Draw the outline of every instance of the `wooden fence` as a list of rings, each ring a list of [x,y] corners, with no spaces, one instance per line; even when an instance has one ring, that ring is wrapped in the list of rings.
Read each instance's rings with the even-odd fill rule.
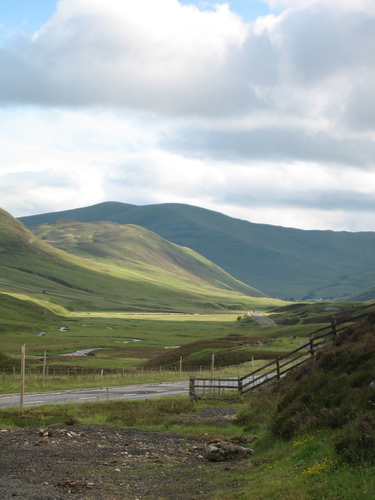
[[[275,379],[279,380],[283,377],[291,370],[305,363],[316,356],[315,354],[336,338],[337,332],[335,321],[331,325],[312,332],[310,340],[300,347],[268,363],[244,376],[235,378],[197,378],[191,375],[189,386],[189,395],[191,400],[203,398],[219,398],[230,391],[243,394]]]

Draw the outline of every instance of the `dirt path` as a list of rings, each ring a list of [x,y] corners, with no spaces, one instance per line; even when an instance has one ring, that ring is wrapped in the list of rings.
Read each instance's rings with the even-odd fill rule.
[[[114,499],[145,500],[188,500],[210,498],[212,493],[212,475],[227,468],[229,463],[213,463],[206,460],[204,456],[207,440],[183,435],[171,432],[147,431],[129,428],[119,429],[76,426],[54,427],[42,429],[33,427],[11,430],[0,430],[0,498],[5,500],[19,498],[30,500],[60,500],[73,499],[86,500],[97,499],[110,500]],[[234,415],[223,409],[215,414],[215,418],[220,418],[224,426]],[[214,417],[211,408],[209,418]]]

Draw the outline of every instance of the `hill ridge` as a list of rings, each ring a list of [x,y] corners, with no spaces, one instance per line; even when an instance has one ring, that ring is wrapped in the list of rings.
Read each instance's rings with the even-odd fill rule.
[[[170,251],[169,262],[173,262],[171,256],[175,256],[174,268],[168,273],[150,257],[148,264],[138,261],[134,268],[114,262],[108,245],[102,242],[101,251],[108,254],[106,259],[95,258],[92,251],[95,245],[91,244],[91,254],[86,247],[85,252],[68,252],[54,247],[34,235],[28,229],[2,209],[0,213],[0,292],[29,295],[35,300],[48,301],[76,310],[128,310],[201,311],[205,307],[220,308],[247,309],[255,298],[265,295],[239,282],[213,264],[190,250],[180,248],[156,235],[152,237],[146,229],[129,228],[134,233],[141,232],[147,242],[155,246],[156,242]],[[185,258],[185,269],[178,261]],[[66,226],[60,222],[60,228],[66,232]],[[200,275],[194,274],[194,269],[200,270]],[[117,232],[124,230],[120,226],[116,227]]]
[[[368,301],[375,296],[375,238],[375,232],[352,233],[344,231],[336,232],[328,230],[305,230],[255,223],[235,218],[203,208],[176,203],[168,203],[138,206],[119,202],[104,202],[96,205],[71,210],[19,218],[29,227],[45,222],[49,222],[68,217],[78,221],[91,222],[97,220],[108,220],[122,224],[136,224],[154,232],[171,242],[193,249],[219,266],[235,278],[271,296],[285,300],[332,299],[339,298],[345,300],[370,288],[366,295]],[[374,293],[371,297],[371,289]]]

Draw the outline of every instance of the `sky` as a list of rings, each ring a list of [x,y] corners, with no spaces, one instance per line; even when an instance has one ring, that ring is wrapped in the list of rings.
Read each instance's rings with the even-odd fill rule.
[[[375,2],[371,0],[237,0],[230,1],[149,0],[0,0],[0,206],[16,217],[82,207],[106,201],[118,201],[131,204],[186,203],[252,222],[305,229],[375,231]]]

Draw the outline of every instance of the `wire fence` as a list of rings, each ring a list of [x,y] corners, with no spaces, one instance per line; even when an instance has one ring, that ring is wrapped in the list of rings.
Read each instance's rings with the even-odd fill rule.
[[[133,368],[103,368],[81,367],[56,367],[46,366],[44,369],[42,366],[25,368],[25,376],[26,380],[45,380],[70,379],[74,380],[79,379],[86,379],[91,380],[111,378],[125,379],[128,376],[160,374],[175,374],[188,375],[192,373],[200,373],[212,371],[212,366],[202,366],[188,366],[181,369],[177,366],[171,367],[164,366],[152,368],[137,367]],[[21,379],[22,371],[19,366],[5,367],[0,367],[0,379],[4,382],[16,382]],[[238,373],[239,367],[236,365],[224,367],[217,366],[214,370],[216,374],[222,372],[220,371]]]

